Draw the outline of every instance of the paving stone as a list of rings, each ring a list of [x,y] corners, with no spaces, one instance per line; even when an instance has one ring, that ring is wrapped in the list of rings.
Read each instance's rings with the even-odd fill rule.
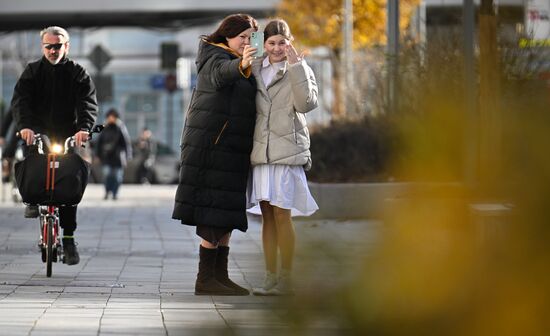
[[[285,335],[291,334],[284,313],[279,312],[280,300],[272,297],[240,296],[194,296],[194,285],[197,271],[199,239],[195,235],[195,228],[182,225],[170,218],[175,186],[122,186],[120,200],[116,202],[102,200],[103,192],[102,186],[90,184],[79,210],[79,228],[75,234],[82,260],[79,265],[69,266],[58,263],[54,265],[53,276],[47,279],[36,245],[39,230],[36,221],[22,218],[23,208],[20,204],[6,203],[0,205],[0,307],[0,335],[45,335],[49,336],[112,335]],[[261,226],[259,217],[250,217],[248,233],[235,232],[232,237],[229,271],[230,277],[236,282],[250,289],[261,284],[264,274],[264,268],[261,241]],[[315,244],[331,242],[325,252],[339,251],[349,235],[359,237],[368,232],[367,239],[361,240],[362,244],[375,244],[379,223],[319,221],[314,223],[296,221],[296,228],[300,241]],[[353,260],[340,265],[318,258],[310,251],[297,249],[297,265],[307,271],[324,277],[335,269],[353,266]],[[343,329],[322,321],[312,329],[311,335],[339,335]],[[309,289],[307,279],[296,278],[296,289]]]

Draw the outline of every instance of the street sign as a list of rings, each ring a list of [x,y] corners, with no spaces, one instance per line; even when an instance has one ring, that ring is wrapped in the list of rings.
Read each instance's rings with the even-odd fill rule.
[[[160,90],[165,89],[165,75],[163,74],[156,74],[151,77],[150,82],[151,87],[156,90]]]
[[[101,72],[103,69],[109,62],[112,58],[112,56],[99,45],[96,45],[96,46],[92,51],[88,57],[88,58],[96,68],[98,72]]]
[[[546,0],[528,0],[527,3],[526,14],[526,18],[527,32],[533,34],[532,38],[535,40],[547,40],[550,36],[550,1]]]

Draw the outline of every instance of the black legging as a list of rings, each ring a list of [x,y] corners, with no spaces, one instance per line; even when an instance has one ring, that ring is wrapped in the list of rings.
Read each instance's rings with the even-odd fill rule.
[[[77,225],[76,220],[77,210],[77,206],[69,206],[65,207],[59,207],[60,226],[64,229],[64,234],[69,236],[73,234],[76,229]]]

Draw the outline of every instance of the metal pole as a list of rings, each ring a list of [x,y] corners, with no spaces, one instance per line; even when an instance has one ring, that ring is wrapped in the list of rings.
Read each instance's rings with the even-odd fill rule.
[[[343,27],[344,39],[344,58],[345,80],[345,84],[344,95],[341,97],[344,101],[344,113],[348,113],[351,107],[351,98],[353,94],[352,90],[353,86],[353,0],[344,0],[344,23]]]
[[[475,6],[473,0],[463,0],[463,33],[464,37],[463,41],[464,61],[464,78],[465,112],[464,117],[465,123],[464,132],[464,167],[463,176],[465,184],[472,189],[475,185],[477,176],[478,154],[478,129],[476,103],[475,57],[474,49],[475,43]]]
[[[389,112],[391,113],[395,112],[398,105],[397,100],[397,89],[398,87],[397,82],[399,43],[399,0],[388,0],[387,5],[387,35],[388,75],[388,96]]]
[[[0,51],[0,126],[3,126],[4,118],[4,113],[7,109],[4,103],[3,94],[3,53],[1,49]]]
[[[169,92],[168,95],[167,99],[168,103],[167,109],[166,128],[166,143],[170,148],[174,148],[173,143],[173,96],[174,96],[172,92]]]
[[[3,157],[2,148],[0,145],[0,191],[1,197],[0,201],[5,203],[4,181],[3,183]]]
[[[3,98],[3,54],[1,49],[0,52],[0,105],[2,105],[4,111]]]
[[[479,97],[480,101],[479,106],[479,144],[480,152],[479,159],[480,175],[479,180],[481,190],[485,197],[491,197],[493,193],[501,183],[502,147],[502,119],[500,107],[500,85],[499,76],[500,70],[497,41],[497,20],[493,0],[481,0],[479,19],[479,68],[480,74]]]
[[[4,118],[3,92],[3,54],[1,49],[0,51],[0,106],[1,104],[0,109],[1,109],[0,114],[0,126],[3,126]],[[5,200],[4,186],[3,179],[3,157],[2,148],[0,145],[0,185],[1,201],[4,202]]]

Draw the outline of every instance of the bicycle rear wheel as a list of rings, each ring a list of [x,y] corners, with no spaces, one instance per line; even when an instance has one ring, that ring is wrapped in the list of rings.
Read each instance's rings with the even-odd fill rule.
[[[52,273],[52,267],[54,256],[53,257],[54,251],[54,243],[55,245],[54,238],[54,219],[49,217],[47,221],[46,236],[45,238],[47,243],[46,253],[47,273],[47,277],[51,277]]]

